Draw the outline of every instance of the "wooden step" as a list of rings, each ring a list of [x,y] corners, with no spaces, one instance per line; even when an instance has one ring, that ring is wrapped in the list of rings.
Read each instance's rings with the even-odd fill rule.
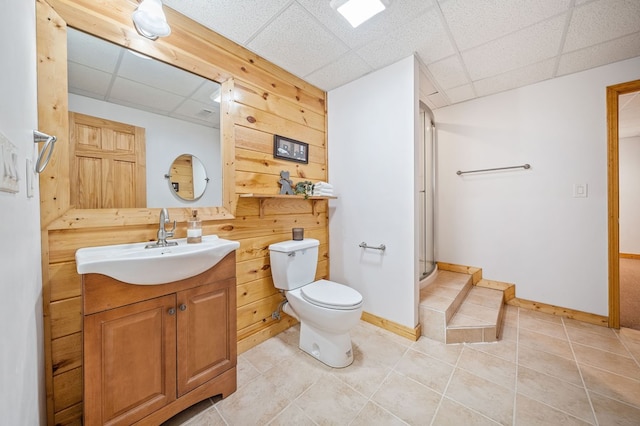
[[[420,291],[419,315],[423,336],[445,343],[480,342],[493,342],[498,339],[502,322],[504,302],[504,293],[499,290],[475,286],[472,285],[472,275],[458,272],[446,271],[439,271],[435,280],[429,285]]]

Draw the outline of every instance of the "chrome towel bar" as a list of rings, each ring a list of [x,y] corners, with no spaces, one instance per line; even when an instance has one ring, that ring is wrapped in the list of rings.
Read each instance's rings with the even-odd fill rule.
[[[359,247],[366,249],[371,249],[384,251],[386,250],[386,246],[384,244],[380,244],[378,247],[370,246],[365,242],[363,242],[359,244]]]
[[[460,176],[461,175],[471,173],[488,172],[492,171],[496,171],[521,168],[526,169],[527,169],[531,168],[530,164],[526,164],[522,165],[513,166],[494,168],[484,169],[465,171],[457,171],[456,174]]]

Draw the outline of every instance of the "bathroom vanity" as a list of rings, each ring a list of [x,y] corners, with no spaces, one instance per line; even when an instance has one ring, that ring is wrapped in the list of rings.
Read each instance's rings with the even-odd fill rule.
[[[220,394],[224,397],[236,391],[236,304],[235,251],[232,251],[214,266],[202,273],[185,279],[157,285],[143,285],[129,284],[99,273],[82,274],[84,388],[84,425],[158,424],[201,400]]]

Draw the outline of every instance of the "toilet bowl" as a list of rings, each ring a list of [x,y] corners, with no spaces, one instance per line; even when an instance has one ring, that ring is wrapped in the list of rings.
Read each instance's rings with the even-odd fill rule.
[[[284,290],[287,301],[282,310],[300,321],[300,335],[299,348],[329,366],[339,368],[349,366],[353,361],[353,354],[350,331],[359,322],[362,311],[363,300],[361,294],[351,287],[328,280],[314,281],[317,266],[319,241],[314,239],[306,239],[297,241],[292,240],[270,245],[271,268],[275,287]]]

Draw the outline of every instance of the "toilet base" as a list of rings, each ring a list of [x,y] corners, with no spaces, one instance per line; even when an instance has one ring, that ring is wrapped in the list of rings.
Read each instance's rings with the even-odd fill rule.
[[[353,353],[350,334],[348,332],[339,334],[328,333],[303,322],[301,322],[299,348],[330,367],[341,368],[349,366],[353,361]]]

